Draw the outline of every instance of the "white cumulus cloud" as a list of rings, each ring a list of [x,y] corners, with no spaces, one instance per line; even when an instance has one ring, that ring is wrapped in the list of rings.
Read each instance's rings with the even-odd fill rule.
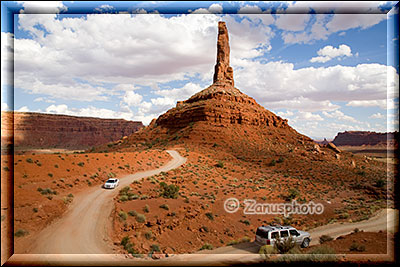
[[[310,62],[319,62],[324,63],[338,57],[351,57],[352,55],[351,48],[344,44],[342,44],[337,48],[329,45],[317,51],[318,57],[315,57],[311,58]]]

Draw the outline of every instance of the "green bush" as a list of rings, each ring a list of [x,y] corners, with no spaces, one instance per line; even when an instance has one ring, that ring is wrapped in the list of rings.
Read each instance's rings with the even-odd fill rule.
[[[322,244],[329,241],[332,241],[333,239],[331,236],[327,235],[322,235],[321,237],[320,235],[319,242],[321,244]]]
[[[134,211],[129,211],[128,213],[129,215],[134,217],[135,216],[137,215],[137,212],[133,210]]]
[[[214,220],[214,215],[211,213],[209,212],[205,214],[210,220]]]
[[[145,233],[145,238],[148,240],[152,238],[152,236],[153,236],[151,231],[149,231]]]
[[[199,249],[202,250],[212,250],[213,248],[213,246],[211,244],[207,243],[206,243]]]
[[[119,200],[123,202],[130,200],[128,199],[130,198],[126,195],[121,195],[120,197],[119,195]]]
[[[25,236],[25,235],[29,234],[29,232],[25,230],[21,229],[20,229],[16,231],[14,235],[14,236],[19,237]]]
[[[126,220],[128,216],[126,212],[122,211],[120,211],[119,214],[118,214],[121,221],[125,221]]]
[[[83,167],[84,166],[84,162],[79,162],[77,165],[81,167]]]
[[[175,199],[178,197],[179,187],[179,186],[172,184],[168,185],[164,182],[162,182],[159,184],[161,188],[161,192],[160,196],[164,197],[165,198],[170,198]]]
[[[33,163],[33,160],[31,158],[27,158],[26,161],[27,162],[29,163]]]
[[[145,215],[141,214],[138,213],[136,216],[136,220],[141,223],[143,223],[147,220],[146,219]]]
[[[156,244],[152,244],[151,247],[151,252],[160,252],[160,249],[158,245]]]
[[[274,248],[281,254],[285,254],[289,252],[289,251],[295,247],[295,243],[293,242],[293,238],[290,236],[289,238],[285,238],[283,239],[279,238],[278,237],[274,243]]]
[[[387,182],[383,179],[378,179],[375,183],[375,187],[380,188],[384,187],[386,183]]]
[[[166,210],[169,210],[169,206],[167,204],[163,204],[158,207]]]
[[[354,251],[361,252],[365,251],[365,246],[361,244],[359,244],[355,242],[353,242],[349,248],[350,251]]]
[[[221,168],[225,167],[224,166],[224,163],[222,161],[218,161],[218,163],[214,166]]]
[[[261,246],[259,250],[259,254],[262,255],[267,255],[265,256],[272,254],[276,254],[277,252],[275,248],[273,247],[275,246],[269,245],[263,245],[265,246]]]
[[[143,210],[145,213],[149,213],[149,206],[146,204],[143,209]]]

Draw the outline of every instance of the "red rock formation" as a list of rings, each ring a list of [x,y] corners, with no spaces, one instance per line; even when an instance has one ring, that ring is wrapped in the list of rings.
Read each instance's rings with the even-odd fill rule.
[[[217,61],[215,67],[215,71],[213,81],[213,83],[227,84],[233,86],[234,86],[233,73],[233,69],[229,66],[230,56],[229,38],[228,33],[225,22],[219,22],[218,27],[217,55]]]
[[[82,149],[101,144],[115,141],[132,134],[144,126],[141,122],[128,121],[121,119],[106,119],[60,115],[36,113],[14,112],[2,112],[2,146],[10,145],[14,141],[15,147],[30,148],[65,148]],[[14,128],[14,137],[12,134]]]
[[[381,133],[366,131],[346,131],[344,132],[339,132],[335,138],[334,137],[333,143],[338,146],[348,146],[377,145],[381,145],[386,146],[386,144],[393,145],[398,137],[398,132],[388,133]]]
[[[158,144],[171,144],[185,140],[185,144],[193,143],[203,145],[218,145],[222,148],[227,148],[238,153],[243,153],[243,146],[247,148],[253,146],[253,150],[262,151],[274,145],[284,146],[287,151],[287,144],[295,145],[308,146],[312,149],[314,145],[311,139],[298,133],[288,125],[287,121],[262,107],[252,98],[241,92],[233,86],[233,72],[229,66],[229,39],[225,23],[219,22],[219,27],[217,63],[215,67],[214,82],[211,86],[197,93],[185,101],[178,102],[176,106],[160,116],[147,127],[130,136],[126,142],[119,147],[146,144],[150,146]]]

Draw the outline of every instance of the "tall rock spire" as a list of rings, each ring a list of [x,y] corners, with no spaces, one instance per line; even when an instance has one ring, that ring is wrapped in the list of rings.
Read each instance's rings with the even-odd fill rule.
[[[227,84],[228,85],[234,86],[233,73],[233,69],[229,66],[230,54],[229,40],[228,31],[225,22],[218,22],[218,30],[217,53],[217,61],[215,67],[215,71],[213,81],[213,83]]]

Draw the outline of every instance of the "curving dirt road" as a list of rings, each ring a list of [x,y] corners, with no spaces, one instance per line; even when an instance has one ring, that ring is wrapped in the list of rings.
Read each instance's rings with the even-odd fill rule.
[[[66,214],[59,220],[46,228],[37,236],[39,236],[31,246],[27,253],[36,254],[112,254],[111,245],[112,245],[108,239],[108,235],[110,224],[111,213],[114,205],[112,200],[118,193],[120,189],[112,190],[105,189],[97,187],[76,196],[73,202]],[[137,173],[121,178],[119,188],[122,188],[137,180],[179,167],[186,162],[186,158],[182,157],[177,151],[170,150],[166,151],[174,158],[170,162],[157,169]]]
[[[192,254],[183,254],[164,259],[166,261],[185,262],[189,262],[194,265],[204,265],[217,264],[221,265],[257,262],[262,259],[258,254],[260,246],[253,242],[249,242],[230,246],[222,247],[212,250],[205,250]],[[374,216],[368,220],[354,223],[337,223],[326,225],[310,230],[312,240],[311,245],[319,244],[319,237],[322,235],[329,235],[335,238],[341,235],[345,235],[351,233],[356,228],[366,231],[379,231],[381,230],[391,232],[397,231],[399,223],[399,211],[392,209],[385,209],[380,211]]]

